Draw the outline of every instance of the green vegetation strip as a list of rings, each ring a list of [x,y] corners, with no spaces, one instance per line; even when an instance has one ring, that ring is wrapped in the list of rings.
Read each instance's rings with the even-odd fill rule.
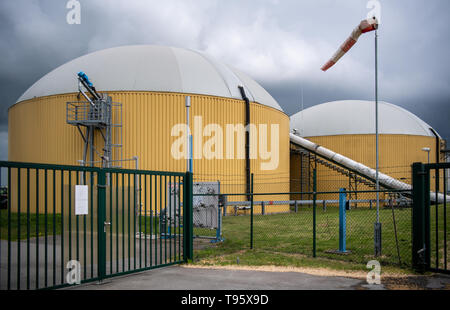
[[[298,254],[291,254],[254,249],[253,251],[249,249],[219,256],[215,256],[202,259],[198,259],[189,263],[193,266],[203,266],[212,267],[216,266],[225,267],[269,267],[269,266],[295,268],[326,269],[347,272],[363,272],[367,273],[369,270],[365,264],[321,257],[315,258],[306,255]],[[406,275],[411,274],[416,274],[413,270],[393,265],[382,266],[381,273]]]
[[[254,219],[254,251],[249,251],[250,239],[250,216],[227,216],[223,218],[223,232],[224,242],[201,247],[194,253],[197,261],[235,264],[240,252],[246,253],[239,259],[247,258],[246,263],[253,265],[281,264],[285,266],[296,266],[299,262],[303,264],[308,257],[312,256],[313,242],[313,215],[312,208],[302,208],[296,213],[265,215],[256,215]],[[325,211],[319,207],[317,211],[317,256],[321,258],[332,259],[336,261],[351,262],[365,266],[371,259],[377,259],[384,265],[411,266],[411,208],[397,209],[381,208],[380,213],[380,221],[382,225],[382,256],[375,258],[373,238],[376,213],[375,209],[360,208],[347,211],[347,254],[341,254],[331,253],[339,248],[339,223],[338,208],[330,207]],[[439,231],[443,234],[443,213],[439,217]],[[435,218],[431,209],[431,226],[435,227]],[[298,261],[298,254],[306,256]]]
[[[17,241],[18,239],[19,218],[18,213],[11,212],[11,219],[10,228],[8,226],[8,210],[0,210],[0,236],[2,240],[8,240],[8,229],[10,229],[11,236],[11,241]],[[38,232],[39,236],[44,236],[46,228],[45,221],[45,215],[30,214],[30,220],[29,235],[31,239],[37,236],[36,231],[36,223],[38,223]],[[47,215],[47,236],[53,235],[53,219],[55,218],[56,223],[55,228],[56,235],[61,234],[61,217],[60,213],[55,215]],[[20,213],[20,240],[27,240],[27,213]]]
[[[47,236],[53,235],[53,224],[55,221],[55,231],[56,235],[61,235],[61,214],[55,214],[57,215],[49,214],[47,216],[47,227],[46,224],[45,215],[41,214],[38,217],[36,214],[30,213],[29,218],[30,225],[29,230],[29,237],[33,238],[37,237],[36,230],[36,223],[38,223],[38,233],[39,237],[44,237],[47,229]],[[8,210],[0,210],[0,240],[8,240],[8,231],[10,228],[11,241],[18,241],[19,221],[18,213],[11,212],[11,222],[8,228]],[[146,224],[147,230],[147,234],[160,234],[159,217],[142,216],[137,218],[137,226],[140,222],[141,231],[144,232]],[[22,241],[27,239],[28,231],[27,213],[20,213],[20,238]],[[76,232],[76,218],[72,217],[72,232]],[[64,222],[64,227],[67,232],[68,220],[66,215]],[[82,233],[83,231],[82,225],[79,225],[79,232]],[[149,231],[151,227],[153,231]],[[121,226],[119,231],[121,231]]]

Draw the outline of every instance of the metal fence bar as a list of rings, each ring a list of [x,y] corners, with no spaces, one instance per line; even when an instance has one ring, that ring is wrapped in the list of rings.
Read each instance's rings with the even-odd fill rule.
[[[167,203],[167,183],[165,184],[166,188],[166,209],[168,204],[169,212],[169,219],[170,217],[169,226],[169,262],[172,262],[172,241],[173,233],[171,228],[172,224],[172,214],[171,195],[171,190],[169,193],[169,199]],[[172,183],[172,180],[170,176],[169,177],[169,190]]]
[[[116,201],[115,199],[116,203],[115,207],[116,209],[116,273],[120,272],[119,271],[119,263],[120,259],[119,254],[119,174],[117,173],[115,173],[116,179],[116,186],[115,184],[116,189],[115,193]]]
[[[297,203],[297,209],[299,205],[313,205],[314,200],[284,200],[272,201],[274,200],[266,201],[262,201],[256,200],[258,201],[254,201],[254,205],[270,204],[271,205],[287,205],[285,204],[293,205],[295,211],[295,206]],[[250,201],[231,201],[226,203],[226,206],[250,206]],[[346,200],[352,203],[367,203],[374,202],[376,199],[354,199],[350,200]],[[339,200],[330,199],[332,200],[316,200],[316,204],[338,204]],[[383,199],[379,201],[382,203],[389,203],[389,199]],[[194,194],[194,196],[207,196],[202,194]],[[401,200],[390,200],[397,203]],[[285,193],[282,195],[289,195],[292,193]],[[316,194],[323,194],[321,191]],[[241,194],[244,196],[248,194]],[[258,195],[256,192],[254,195]],[[326,209],[326,206],[323,208]],[[348,191],[345,192],[348,193]]]
[[[4,252],[4,250],[2,245],[0,242],[0,266],[3,264],[2,253],[2,248]],[[3,278],[4,276],[2,270],[0,270],[0,285],[2,284]],[[0,167],[0,188],[2,184],[2,167]],[[1,210],[0,211],[0,223],[2,223],[3,217]],[[0,240],[2,240],[2,233],[0,228]],[[3,201],[1,201],[1,207],[3,207]]]
[[[433,170],[435,170],[435,217],[436,224],[435,225],[435,253],[436,257],[435,258],[435,262],[436,268],[439,268],[439,205],[438,201],[439,183],[439,168],[437,167]],[[445,200],[445,195],[444,198]]]
[[[97,255],[98,263],[98,278],[101,282],[106,276],[106,212],[106,175],[104,171],[99,171],[97,175],[97,212],[97,235],[98,251]]]
[[[125,270],[125,175],[123,172],[122,177],[122,272],[126,271]]]
[[[429,199],[427,199],[427,184],[429,184],[429,175],[428,170],[425,169],[423,164],[419,163],[414,163],[412,167],[413,179],[413,205],[412,228],[412,264],[415,269],[419,270],[423,270],[423,268],[429,268],[430,247],[429,246],[429,210],[427,206],[429,203]]]
[[[60,173],[61,178],[60,181],[60,193],[61,195],[60,199],[61,217],[61,268],[60,273],[61,279],[61,283],[64,283],[64,170],[61,170]]]
[[[413,195],[414,205],[417,209],[420,207],[424,209],[422,213],[416,212],[416,220],[413,216],[413,266],[421,272],[425,269],[435,271],[448,273],[450,272],[447,268],[447,217],[446,213],[448,196],[446,192],[447,188],[446,169],[450,168],[450,163],[443,163],[425,164],[415,163],[413,166]],[[431,171],[434,171],[435,185],[434,196],[435,204],[434,208],[435,212],[434,221],[434,232],[430,231],[431,227],[430,210],[430,183]],[[414,242],[418,242],[418,230],[422,233],[423,239],[425,239],[425,246],[427,246],[427,250],[420,253],[421,255],[414,254],[415,251]],[[443,259],[442,264],[440,258],[440,250],[439,235],[441,219],[439,214],[441,207],[444,214],[442,219],[443,223]],[[438,197],[440,184],[439,180],[440,170],[443,170],[444,179],[443,201],[441,205]],[[426,179],[417,186],[414,181],[418,182],[422,176]],[[434,249],[431,249],[431,233],[435,239],[433,243]],[[431,262],[431,254],[435,254],[433,265]],[[421,259],[423,263],[421,266],[417,261]],[[421,222],[425,223],[421,225]]]
[[[109,212],[109,218],[108,222],[112,225],[113,225],[113,180],[113,175],[114,174],[110,173],[108,174],[109,180],[109,207],[110,205]],[[110,227],[109,241],[110,253],[109,252],[110,260],[110,274],[113,274],[113,230],[112,226],[108,226]]]
[[[253,233],[254,217],[254,205],[253,201],[254,197],[253,192],[254,194],[254,175],[252,172],[251,176],[250,199],[250,209],[251,213],[250,222],[250,249],[253,249],[253,237],[254,231]]]
[[[145,217],[144,228],[145,232],[144,236],[145,250],[145,263],[144,265],[146,269],[148,265],[147,254],[147,216],[148,218],[147,211],[147,176],[144,176],[144,211]],[[151,245],[150,248],[151,250]]]
[[[142,207],[140,201],[139,201],[138,205],[139,219],[139,259],[139,267],[141,270],[142,266]],[[140,188],[141,186],[141,176],[139,173],[138,178],[138,182]],[[138,195],[139,199],[140,200],[141,198],[141,194]],[[139,191],[141,190],[139,189],[138,189]]]
[[[167,176],[164,176],[164,200],[163,204],[164,208],[164,263],[167,264],[167,243],[168,235],[167,237],[168,232],[168,228],[167,211]]]
[[[93,172],[104,171],[105,173],[109,173],[113,172],[129,174],[139,174],[163,176],[165,175],[180,176],[184,174],[179,172],[161,171],[130,169],[109,168],[105,168],[85,166],[65,165],[46,164],[38,163],[22,162],[4,161],[0,161],[0,167],[8,167],[26,169],[26,168],[37,169],[48,169],[72,171],[87,172]]]
[[[7,203],[8,211],[8,257],[7,262],[8,260],[7,281],[7,289],[10,290],[11,288],[11,191],[10,189],[12,184],[11,179],[11,169],[12,168],[8,167],[8,205]]]
[[[127,213],[128,211],[127,220],[127,226],[128,232],[127,230],[128,242],[128,272],[131,268],[131,234],[130,236],[131,227],[130,223],[131,211],[131,190],[130,173],[127,174],[128,177],[128,181],[127,186],[128,184],[127,199]]]
[[[52,272],[53,279],[52,277],[53,282],[53,286],[56,286],[56,184],[56,170],[52,169],[53,173],[52,174],[53,178],[52,187],[52,192],[53,218],[53,274]]]
[[[31,228],[30,213],[30,168],[27,168],[26,171],[27,172],[26,177],[26,190],[27,202],[26,207],[27,205],[27,211],[26,215],[27,217],[27,246],[26,267],[26,287],[28,291],[30,288],[30,232]]]
[[[309,192],[292,192],[286,191],[284,192],[275,192],[257,193],[253,193],[254,196],[265,196],[288,195],[301,195],[299,194],[308,195],[313,195],[314,193],[313,191]],[[360,194],[363,193],[368,193],[366,194],[373,193],[381,192],[398,193],[409,193],[413,191],[408,189],[402,190],[397,190],[385,189],[380,191],[372,190],[363,190],[353,191],[348,190],[345,192],[349,194],[356,193]],[[204,196],[218,196],[222,194],[217,193],[196,193],[192,195],[197,197]],[[250,195],[250,193],[227,193],[226,196],[246,196]],[[339,194],[339,191],[320,191],[320,195],[331,194]],[[357,202],[360,200],[351,200]]]
[[[44,222],[45,228],[44,243],[45,241],[45,253],[44,266],[45,272],[44,283],[44,287],[48,287],[48,171],[46,168],[44,171],[44,184],[45,188],[44,193],[44,208],[45,218]]]
[[[317,248],[316,244],[317,234],[317,225],[316,220],[317,222],[317,210],[316,206],[317,192],[316,194],[317,186],[317,170],[313,168],[313,257],[317,257]]]
[[[36,289],[40,288],[39,287],[39,219],[40,214],[39,211],[39,171],[37,168],[35,171],[36,180],[35,183],[35,192],[36,198],[35,196],[36,202],[35,200],[36,214],[36,222],[35,226],[36,240],[36,254],[35,252],[36,258],[36,266],[35,264],[36,272],[36,280],[35,278],[36,284]]]
[[[87,235],[86,237],[87,226],[86,215],[83,215],[83,262],[84,260],[83,269],[83,277],[85,281],[87,278]],[[86,173],[83,173],[83,185],[86,185]]]
[[[153,177],[151,174],[149,177],[149,200],[148,198],[149,203],[150,221],[150,246],[149,244],[150,267],[154,266],[153,265],[153,243],[152,245],[153,239],[153,216],[152,191],[153,191],[152,182]]]
[[[162,213],[162,176],[159,176],[158,186],[159,190],[159,197],[158,204],[159,208],[158,212],[159,216],[159,246],[160,244],[159,251],[159,263],[162,264],[163,257],[162,256],[163,251],[162,244],[163,243],[162,240],[162,221],[161,217]]]
[[[192,193],[193,185],[193,177],[191,172],[187,172],[183,179],[183,191],[184,195],[183,200],[183,212],[184,216],[183,217],[184,221],[183,225],[184,225],[184,236],[183,261],[193,260],[193,222],[192,201],[193,197]]]
[[[154,256],[153,254],[154,258],[155,256],[154,265],[157,265],[158,263],[157,259],[158,257],[158,244],[157,240],[158,236],[158,226],[157,222],[158,216],[157,208],[158,204],[157,199],[158,195],[157,194],[158,176],[155,176],[154,181],[154,189],[151,191],[154,191],[154,226],[153,224],[155,240],[154,247]]]
[[[136,180],[136,174],[133,174],[133,220],[133,266],[135,270],[136,268],[136,258],[137,260],[136,253],[136,216],[137,210],[136,199],[137,201],[136,194],[136,185],[137,187]]]
[[[443,211],[443,215],[444,235],[444,269],[447,270],[447,215],[447,188],[447,169],[443,168],[443,190],[445,194],[444,196]]]
[[[71,171],[68,171],[68,181],[69,185],[68,190],[68,231],[69,237],[68,235],[69,241],[69,261],[72,260],[72,225],[71,212],[72,214],[71,207]]]
[[[178,215],[179,213],[178,220],[178,231],[180,235],[180,236],[178,239],[178,260],[181,261],[181,185],[182,183],[184,188],[184,178],[182,182],[181,179],[181,177],[177,177],[179,186],[177,194],[178,194],[178,200],[177,198],[178,203],[178,207],[177,205],[178,211]]]
[[[91,278],[94,278],[94,238],[93,240],[94,232],[94,220],[93,222],[94,216],[94,198],[93,200],[94,194],[94,173],[92,170],[90,173],[90,210],[91,208],[90,213],[91,214],[90,219],[90,228],[91,230],[90,232],[91,236],[90,241],[91,248],[90,246],[91,266]]]
[[[79,244],[79,216],[77,215],[75,215],[76,219],[76,260],[79,261],[80,261],[80,257]],[[75,181],[78,186],[80,183],[79,177],[79,173],[76,173],[76,179]]]

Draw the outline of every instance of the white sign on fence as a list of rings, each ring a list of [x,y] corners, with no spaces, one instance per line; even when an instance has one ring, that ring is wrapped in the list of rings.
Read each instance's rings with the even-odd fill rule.
[[[89,197],[88,185],[75,185],[75,215],[88,215],[88,205]]]

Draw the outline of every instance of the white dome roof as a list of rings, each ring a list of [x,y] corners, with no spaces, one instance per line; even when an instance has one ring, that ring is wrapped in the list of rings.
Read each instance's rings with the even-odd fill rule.
[[[283,111],[275,99],[256,82],[245,74],[235,69],[216,61],[204,54],[196,51],[170,47],[147,45],[134,45],[111,48],[99,51],[77,58],[55,69],[40,79],[33,85],[19,98],[17,102],[37,97],[59,94],[78,92],[77,73],[81,71],[85,72],[98,91],[156,91],[210,95],[229,98],[242,99],[238,86],[243,86],[250,101],[256,102]]]
[[[337,101],[320,104],[309,108],[295,114],[290,117],[290,122],[291,132],[294,128],[299,136],[306,137],[354,134],[375,134],[375,101],[350,100]],[[378,110],[379,114],[379,134],[397,134],[427,136],[434,137],[429,125],[410,112],[398,106],[384,102],[379,102]]]

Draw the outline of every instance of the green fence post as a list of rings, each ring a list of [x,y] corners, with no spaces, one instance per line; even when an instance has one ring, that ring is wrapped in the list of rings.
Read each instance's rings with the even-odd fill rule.
[[[106,274],[106,228],[105,224],[106,220],[106,173],[100,169],[98,173],[97,187],[97,191],[98,195],[97,198],[98,202],[97,207],[97,232],[98,240],[97,238],[98,246],[98,278],[100,282],[105,278]]]
[[[316,182],[317,178],[316,169],[314,169],[313,172],[313,257],[316,257],[316,205],[317,193],[316,195],[317,188],[317,184]]]
[[[429,227],[429,178],[429,172],[422,163],[413,163],[412,168],[413,205],[412,214],[412,264],[414,269],[421,271],[425,268],[430,268],[430,250]]]
[[[346,205],[347,201],[346,190],[345,188],[342,188],[338,191],[340,191],[339,196],[339,252],[341,253],[345,253],[347,252],[346,247]]]
[[[184,249],[183,251],[184,261],[191,260],[193,259],[193,174],[190,172],[186,172],[184,179],[184,187],[183,212],[184,240]]]
[[[254,181],[254,176],[252,172],[251,177],[251,181],[250,186],[251,184],[250,191],[250,210],[251,214],[250,223],[250,249],[253,249],[253,227],[254,203],[254,194],[253,196],[254,188],[254,184],[253,179]]]

